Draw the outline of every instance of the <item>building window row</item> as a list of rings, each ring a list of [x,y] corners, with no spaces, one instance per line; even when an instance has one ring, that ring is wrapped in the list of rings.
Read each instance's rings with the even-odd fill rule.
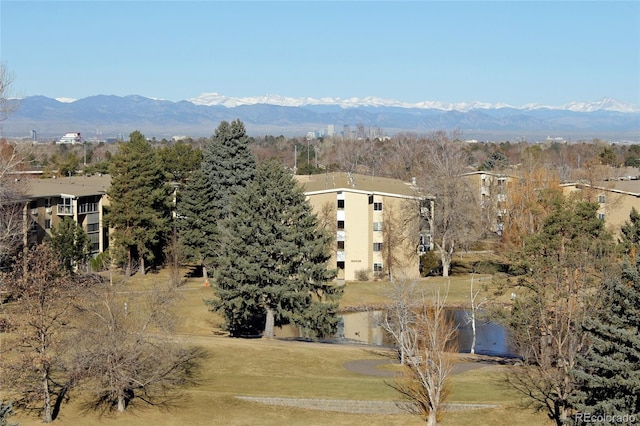
[[[373,250],[374,252],[378,252],[382,251],[383,247],[383,243],[379,242],[375,242],[377,243],[373,243]]]
[[[382,231],[383,229],[383,223],[381,222],[373,222],[373,231]]]
[[[381,263],[373,263],[373,272],[383,272],[383,264]]]
[[[383,203],[381,202],[374,202],[373,205],[373,210],[376,211],[382,211],[383,209]]]

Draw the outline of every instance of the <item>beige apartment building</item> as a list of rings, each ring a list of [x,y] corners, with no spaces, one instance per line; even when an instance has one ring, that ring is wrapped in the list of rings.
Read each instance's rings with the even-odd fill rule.
[[[109,244],[108,229],[104,224],[104,208],[108,203],[106,194],[111,182],[110,176],[106,175],[99,176],[76,176],[72,177],[43,179],[33,178],[28,179],[26,189],[28,201],[24,209],[25,222],[25,229],[24,242],[29,245],[42,242],[47,234],[51,234],[51,229],[66,217],[70,218],[76,223],[81,225],[91,240],[91,254],[95,255],[107,249]]]
[[[399,180],[338,172],[319,175],[295,176],[303,186],[305,193],[322,223],[336,236],[331,264],[338,270],[338,280],[356,280],[357,276],[367,271],[370,277],[385,275],[417,277],[419,273],[419,255],[431,249],[431,233],[419,216],[429,213],[432,200],[419,197],[413,184]]]
[[[633,207],[640,212],[640,181],[636,177],[624,179],[603,181],[595,185],[591,185],[582,183],[569,183],[561,185],[565,194],[569,194],[576,191],[580,191],[586,194],[588,200],[599,203],[598,217],[605,221],[606,228],[618,237],[622,225],[629,220],[630,213]]]

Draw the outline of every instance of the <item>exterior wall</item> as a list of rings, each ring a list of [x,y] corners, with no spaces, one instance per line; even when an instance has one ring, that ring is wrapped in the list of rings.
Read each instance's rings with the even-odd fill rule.
[[[386,271],[384,246],[385,237],[384,233],[386,208],[393,205],[393,214],[397,216],[402,213],[402,209],[406,207],[405,201],[407,197],[379,194],[341,188],[321,193],[307,193],[307,197],[316,213],[320,216],[326,212],[327,203],[334,208],[336,236],[332,259],[330,264],[338,269],[338,278],[350,281],[356,280],[357,272],[361,270],[368,271],[371,277],[374,272],[374,265],[380,273]],[[396,267],[407,275],[417,277],[419,273],[419,259],[417,255],[407,256],[408,250],[404,247],[394,247],[394,257],[398,259]],[[419,234],[414,236],[409,236],[404,240],[415,251],[419,242]],[[374,223],[382,223],[382,229],[374,230]],[[374,251],[374,243],[383,244],[382,249],[378,246],[379,251]],[[382,210],[375,210],[381,206]]]
[[[586,191],[588,194],[587,198],[599,203],[598,215],[605,221],[606,228],[616,236],[620,236],[620,230],[622,225],[629,220],[630,213],[633,207],[640,212],[640,191],[639,193],[616,190],[613,186],[609,188],[590,187],[578,184],[566,184],[562,186],[564,194],[567,195],[578,191],[582,193]],[[640,180],[639,184],[637,189],[640,190]]]
[[[501,233],[502,229],[503,216],[506,214],[507,188],[515,178],[511,176],[486,172],[474,172],[463,175],[463,178],[467,179],[472,189],[476,194],[483,215],[483,219],[487,224],[492,232]]]
[[[345,280],[356,280],[355,274],[359,270],[372,270],[373,265],[372,258],[372,211],[372,207],[368,203],[368,195],[359,193],[343,192],[345,199],[345,268]]]
[[[629,216],[632,209],[634,206],[640,213],[640,199],[637,195],[609,193],[603,192],[598,196],[600,208],[598,213],[604,215],[605,223],[608,229],[616,235],[619,235],[621,227],[624,223],[630,221]],[[600,196],[604,197],[602,200]]]

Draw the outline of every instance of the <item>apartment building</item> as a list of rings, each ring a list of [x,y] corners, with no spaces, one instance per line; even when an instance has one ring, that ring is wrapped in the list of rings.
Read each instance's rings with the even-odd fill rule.
[[[479,205],[479,212],[481,212],[484,221],[492,232],[501,235],[503,224],[503,218],[506,213],[507,188],[516,177],[508,175],[486,171],[473,171],[475,172],[464,173],[461,177],[466,180],[476,195]]]
[[[633,207],[640,212],[640,180],[636,177],[623,179],[603,181],[593,185],[582,183],[568,183],[560,185],[566,195],[576,191],[582,192],[588,200],[598,203],[599,207],[597,214],[600,219],[604,220],[607,228],[615,235],[619,235],[621,227],[625,222],[629,221],[629,216]]]
[[[321,221],[330,224],[329,229],[336,234],[335,245],[331,262],[338,271],[338,280],[356,280],[359,271],[368,271],[370,276],[391,274],[395,276],[404,275],[414,277],[419,276],[419,255],[431,249],[431,233],[420,217],[431,212],[432,199],[418,197],[414,184],[400,180],[337,172],[319,175],[295,176],[303,186],[307,197]]]
[[[108,204],[106,193],[112,180],[108,174],[98,176],[78,176],[62,178],[39,179],[35,178],[29,179],[27,183],[27,195],[28,201],[25,207],[25,231],[24,240],[25,244],[32,244],[41,243],[47,234],[51,234],[51,229],[66,217],[70,218],[76,223],[80,224],[87,233],[91,241],[91,254],[95,255],[107,249],[109,244],[108,228],[103,224],[104,209]]]

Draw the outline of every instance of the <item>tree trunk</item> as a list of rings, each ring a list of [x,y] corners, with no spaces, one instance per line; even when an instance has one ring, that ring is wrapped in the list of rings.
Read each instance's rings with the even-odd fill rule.
[[[125,275],[127,278],[131,276],[131,271],[132,259],[131,250],[129,247],[127,250],[127,258],[125,271]]]
[[[475,309],[473,305],[472,306],[472,316],[471,320],[472,332],[472,340],[470,352],[471,354],[475,354],[476,338],[476,322]]]
[[[145,261],[143,256],[141,254],[140,257],[140,271],[141,275],[145,275],[146,271],[145,270]]]
[[[271,308],[267,307],[267,312],[266,316],[265,329],[263,335],[264,338],[268,338],[270,339],[274,337],[274,316],[273,312]]]
[[[470,353],[475,355],[476,337],[476,306],[475,301],[477,294],[474,295],[474,277],[472,274],[471,280],[470,291],[471,313],[472,338]]]
[[[451,258],[447,256],[446,252],[441,251],[442,272],[442,277],[449,277],[449,273],[451,261]]]
[[[435,409],[432,409],[429,413],[427,418],[426,421],[427,426],[437,426],[437,413]]]
[[[52,421],[51,401],[51,397],[48,384],[48,369],[44,368],[42,375],[42,380],[44,399],[44,404],[43,423],[51,423]]]
[[[124,412],[126,408],[126,405],[124,391],[122,390],[121,389],[118,395],[117,410],[119,412]]]

